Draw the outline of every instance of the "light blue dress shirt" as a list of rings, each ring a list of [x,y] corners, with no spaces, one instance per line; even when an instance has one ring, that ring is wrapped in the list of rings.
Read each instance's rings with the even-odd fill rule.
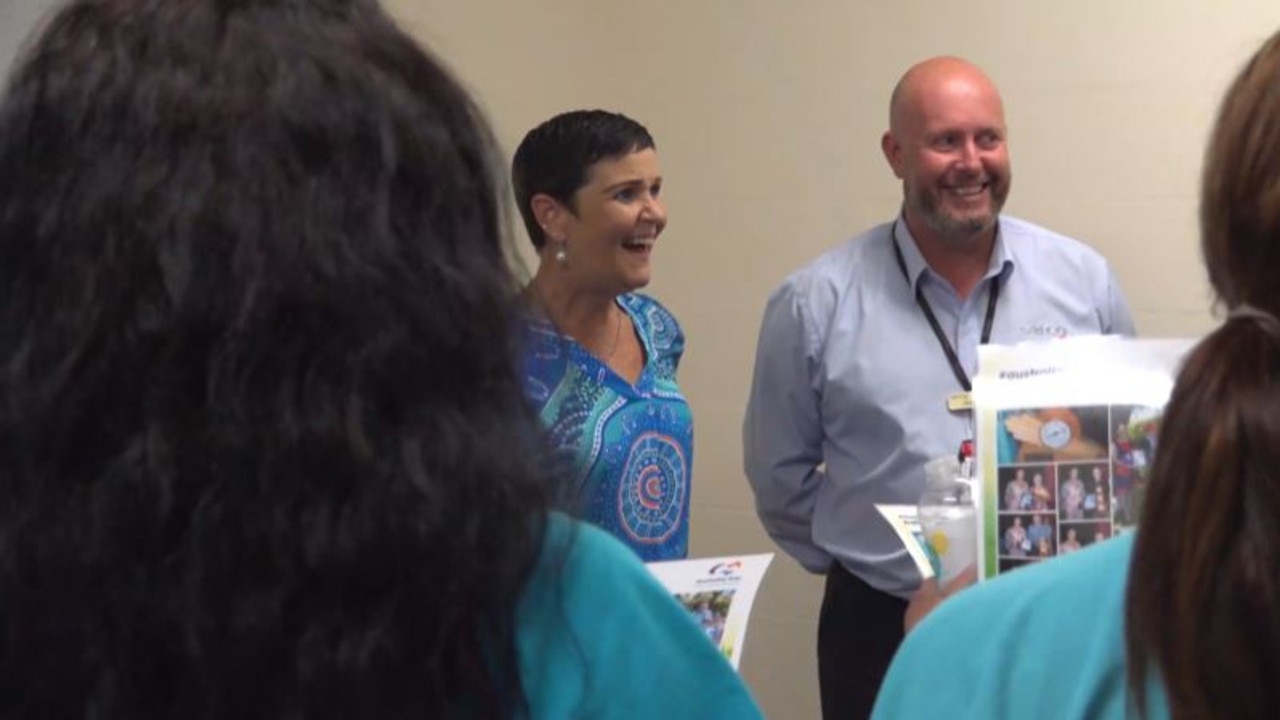
[[[919,285],[970,378],[976,373],[978,344],[993,278],[1000,277],[1000,292],[990,342],[1001,343],[1088,334],[1133,334],[1133,322],[1115,277],[1105,260],[1087,245],[1024,221],[1003,215],[985,280],[964,300],[926,264],[905,223],[895,223],[910,282],[904,278],[894,256],[889,222],[863,233],[791,275],[771,297],[764,312],[744,430],[744,464],[764,527],[780,546],[812,572],[824,572],[834,559],[877,589],[907,598],[919,585],[920,577],[901,542],[873,504],[916,504],[924,488],[924,464],[933,458],[956,453],[962,440],[973,437],[973,417],[947,410],[946,398],[962,390],[931,327],[914,299]]]
[[[1117,720],[1137,717],[1125,679],[1124,602],[1135,533],[1130,533],[1070,555],[1024,568],[966,590],[943,603],[909,634],[894,660],[877,699],[873,720],[944,718],[983,720],[1022,720],[1026,718]],[[1149,720],[1168,720],[1167,694],[1154,674],[1147,686]]]

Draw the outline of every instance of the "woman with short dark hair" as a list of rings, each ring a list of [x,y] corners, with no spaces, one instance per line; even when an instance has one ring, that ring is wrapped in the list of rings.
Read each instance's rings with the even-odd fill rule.
[[[552,439],[556,472],[561,476],[557,499],[564,507],[610,532],[646,560],[677,560],[687,555],[694,426],[689,406],[677,383],[676,372],[684,350],[684,334],[674,315],[653,297],[637,292],[651,281],[651,254],[667,222],[658,157],[652,136],[642,125],[624,115],[601,110],[580,110],[559,114],[528,132],[514,155],[512,174],[516,200],[530,238],[539,255],[537,271],[522,296],[526,332],[522,370],[527,394]]]

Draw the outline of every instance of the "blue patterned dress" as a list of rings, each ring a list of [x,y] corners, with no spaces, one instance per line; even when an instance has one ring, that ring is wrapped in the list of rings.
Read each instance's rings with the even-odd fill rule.
[[[634,387],[572,338],[560,334],[548,319],[526,315],[523,372],[525,390],[543,422],[565,474],[564,503],[577,514],[619,538],[646,561],[684,558],[687,554],[689,498],[693,443],[691,411],[676,382],[676,371],[684,346],[684,336],[674,316],[653,298],[635,294],[621,295],[616,302],[630,317],[645,352],[646,362]]]

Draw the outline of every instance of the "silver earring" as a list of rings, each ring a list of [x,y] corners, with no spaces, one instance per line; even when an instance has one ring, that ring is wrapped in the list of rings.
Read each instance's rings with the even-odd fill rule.
[[[554,256],[555,260],[558,264],[564,266],[567,262],[567,254],[563,243],[556,251]]]

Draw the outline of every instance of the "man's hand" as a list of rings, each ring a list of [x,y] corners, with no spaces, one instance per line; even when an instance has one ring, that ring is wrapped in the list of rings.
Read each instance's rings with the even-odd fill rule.
[[[967,587],[975,582],[977,577],[976,565],[969,565],[943,587],[939,588],[936,578],[931,577],[925,580],[910,600],[904,618],[904,631],[908,633],[927,615],[947,597]]]

